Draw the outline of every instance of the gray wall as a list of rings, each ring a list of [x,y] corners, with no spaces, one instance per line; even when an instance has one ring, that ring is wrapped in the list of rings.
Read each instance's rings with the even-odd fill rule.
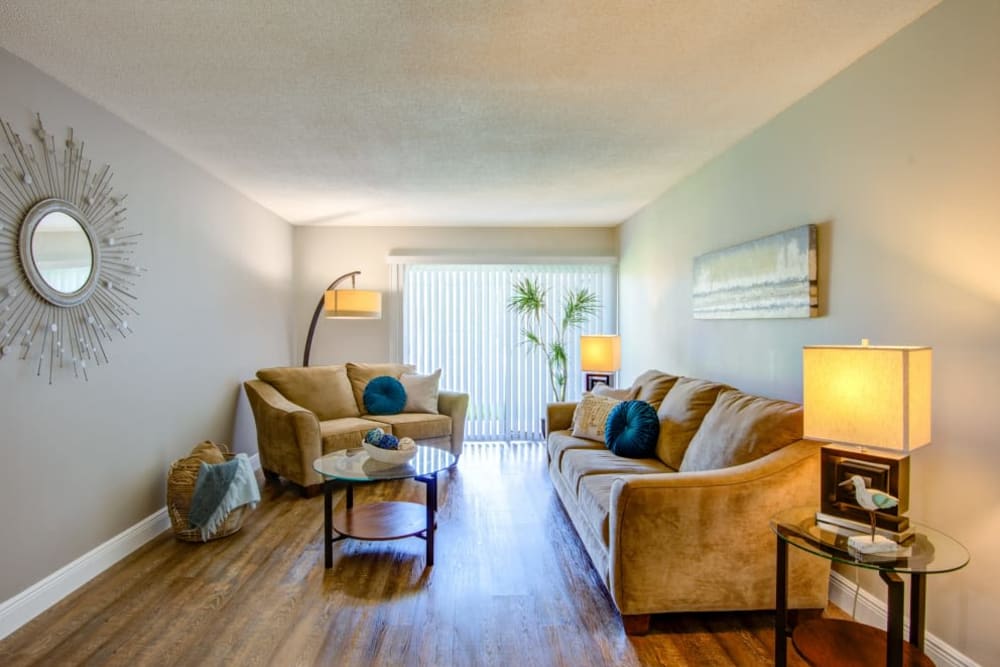
[[[32,135],[34,114],[40,111],[47,130],[61,142],[70,126],[96,164],[111,164],[115,192],[128,195],[127,229],[142,234],[136,262],[149,270],[137,283],[139,316],[130,322],[136,334],[110,343],[111,364],[91,369],[89,383],[64,374],[51,386],[34,374],[29,364],[11,356],[0,361],[0,525],[3,535],[0,551],[0,601],[9,598],[165,506],[165,477],[169,464],[203,439],[234,442],[244,450],[256,451],[251,419],[239,400],[239,383],[261,366],[290,361],[292,227],[110,113],[78,95],[7,52],[0,50],[0,114],[28,141]]]
[[[983,664],[1000,664],[1000,639],[994,629],[1000,614],[1000,581],[993,562],[1000,553],[1000,412],[995,405],[1000,393],[1000,279],[996,278],[1000,233],[1000,4],[996,0],[948,0],[658,199],[621,227],[621,307],[626,379],[649,367],[725,381],[750,391],[793,400],[801,400],[801,346],[808,344],[856,344],[865,336],[875,344],[918,344],[934,346],[933,444],[913,453],[910,516],[951,534],[970,548],[973,562],[960,572],[929,577],[928,630]],[[821,288],[825,316],[810,320],[705,321],[691,319],[692,258],[699,254],[807,223],[820,223]],[[864,587],[882,596],[881,581],[866,577]]]
[[[415,254],[438,251],[459,253],[465,251],[492,253],[496,256],[565,254],[617,256],[617,231],[612,228],[571,229],[567,228],[373,227],[296,227],[294,233],[295,311],[296,363],[300,363],[310,317],[324,289],[338,276],[353,270],[361,270],[356,287],[383,291],[383,319],[376,321],[319,320],[311,354],[311,364],[338,363],[349,361],[383,361],[389,359],[392,318],[388,315],[392,296],[391,269],[385,258],[393,251],[407,251]]]

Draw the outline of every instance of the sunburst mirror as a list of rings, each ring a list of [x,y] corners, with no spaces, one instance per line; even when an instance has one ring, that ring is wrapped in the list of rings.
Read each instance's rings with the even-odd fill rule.
[[[0,359],[15,355],[32,363],[37,376],[47,376],[49,384],[60,371],[87,380],[89,364],[100,365],[110,361],[106,345],[116,337],[130,335],[129,317],[138,314],[132,304],[137,300],[134,281],[144,270],[133,262],[139,234],[126,234],[124,196],[112,193],[110,166],[92,170],[92,161],[83,157],[84,143],[76,141],[70,128],[63,148],[57,152],[55,138],[44,130],[40,116],[36,116],[37,154],[34,142],[23,142],[7,121],[0,119],[9,152],[3,152],[0,168]]]

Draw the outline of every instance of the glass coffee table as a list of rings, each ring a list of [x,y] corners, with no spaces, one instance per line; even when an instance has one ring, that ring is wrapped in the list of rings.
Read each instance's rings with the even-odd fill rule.
[[[853,532],[819,523],[815,519],[817,507],[798,507],[780,512],[771,518],[771,528],[777,537],[775,644],[775,666],[784,667],[787,659],[787,636],[791,633],[796,650],[811,664],[849,664],[921,665],[932,664],[923,652],[926,591],[926,575],[957,571],[969,562],[969,553],[964,546],[941,532],[914,522],[915,535],[903,543],[898,553],[864,554],[856,552],[848,546],[848,538]],[[822,618],[808,621],[791,630],[788,623],[787,586],[789,545],[818,557],[846,565],[877,571],[888,587],[887,632],[851,621]],[[910,575],[910,624],[909,641],[904,643],[904,584],[900,574]]]
[[[417,446],[417,453],[409,462],[402,464],[388,464],[373,460],[362,448],[339,450],[315,460],[312,468],[324,478],[324,530],[325,568],[332,568],[332,543],[347,538],[366,540],[391,540],[414,536],[426,540],[426,565],[433,566],[435,518],[437,507],[437,474],[455,464],[457,459],[451,452],[428,446]],[[417,503],[400,501],[388,501],[354,505],[354,484],[398,479],[414,479],[426,485],[426,504]],[[332,504],[333,487],[336,481],[347,482],[345,502],[334,511]]]

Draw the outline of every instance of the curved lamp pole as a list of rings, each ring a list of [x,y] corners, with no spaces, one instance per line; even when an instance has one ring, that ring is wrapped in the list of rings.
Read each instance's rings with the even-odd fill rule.
[[[352,290],[355,286],[355,277],[361,273],[360,271],[353,271],[344,274],[334,280],[324,292],[317,305],[311,319],[305,344],[303,363],[303,367],[308,367],[312,342],[319,316],[324,307],[326,292],[332,291],[342,282],[350,277]]]

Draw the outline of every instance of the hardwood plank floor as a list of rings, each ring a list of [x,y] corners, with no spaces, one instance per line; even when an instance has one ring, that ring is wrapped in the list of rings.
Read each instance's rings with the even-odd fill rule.
[[[539,443],[468,445],[458,467],[441,475],[435,567],[424,568],[424,541],[415,538],[386,542],[341,541],[334,545],[334,568],[323,569],[322,496],[305,500],[290,488],[272,484],[263,487],[263,501],[237,534],[205,545],[179,542],[166,532],[1,642],[0,665],[514,665],[521,667],[560,665],[770,665],[774,639],[771,613],[654,615],[651,633],[642,637],[626,637],[621,621],[553,491],[545,469],[545,450]],[[356,487],[356,502],[392,499],[423,501],[425,486],[409,480]],[[789,648],[790,665],[804,665]]]

